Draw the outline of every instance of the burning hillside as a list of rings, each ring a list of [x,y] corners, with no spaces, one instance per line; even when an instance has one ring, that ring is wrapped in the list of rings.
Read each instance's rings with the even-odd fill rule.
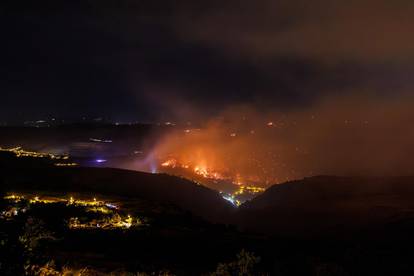
[[[245,201],[251,199],[259,193],[263,192],[265,190],[263,187],[251,186],[243,184],[239,175],[234,176],[224,169],[221,171],[217,171],[212,168],[205,165],[206,164],[198,165],[194,165],[190,163],[182,163],[176,159],[171,158],[161,163],[160,171],[189,178],[201,184],[220,191],[223,197],[235,205],[239,205]]]
[[[360,175],[375,176],[412,174],[413,168],[410,157],[413,151],[412,143],[413,131],[407,127],[414,117],[409,98],[406,102],[380,100],[368,103],[364,97],[334,97],[320,102],[301,111],[265,112],[249,107],[232,107],[212,118],[197,118],[199,122],[205,122],[198,125],[188,124],[184,127],[177,127],[170,133],[160,140],[152,152],[152,160],[158,164],[156,171],[182,176],[193,180],[219,191],[234,193],[242,186],[249,187],[264,187],[283,182],[318,175]]]
[[[182,163],[176,159],[172,158],[171,158],[160,164],[162,168],[179,169],[187,170],[203,178],[209,179],[222,180],[231,180],[231,176],[222,174],[222,173],[215,171],[212,169],[203,164],[204,165],[193,165],[189,163],[185,163],[185,164]]]
[[[261,132],[274,131],[278,128],[271,129],[266,123],[253,129],[248,126],[234,125],[230,127],[226,122],[220,121],[221,122],[213,121],[205,127],[201,129],[180,129],[169,135],[159,143],[154,152],[159,164],[158,171],[181,175],[197,181],[203,184],[207,181],[220,184],[225,186],[213,187],[219,190],[226,190],[226,186],[235,186],[234,189],[242,185],[264,187],[286,179],[278,179],[283,174],[278,174],[279,169],[273,164],[277,157],[277,153],[275,148],[260,145],[259,136]],[[208,186],[212,186],[211,182]]]

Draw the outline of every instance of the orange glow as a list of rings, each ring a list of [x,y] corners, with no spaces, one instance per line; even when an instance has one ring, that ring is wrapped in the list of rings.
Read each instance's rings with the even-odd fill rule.
[[[168,159],[170,160],[167,160],[161,164],[161,166],[166,167],[170,167],[175,168],[177,165],[177,160],[173,159]]]
[[[164,172],[193,180],[214,189],[221,191],[228,191],[243,185],[265,187],[291,179],[295,172],[289,167],[285,156],[299,153],[291,151],[291,146],[297,146],[289,141],[292,145],[280,142],[284,135],[281,129],[274,127],[280,123],[275,121],[265,120],[262,115],[256,115],[248,112],[240,117],[240,112],[236,111],[219,118],[215,118],[196,129],[180,128],[162,138],[154,149],[153,154],[157,159],[160,172]],[[274,116],[265,116],[272,118],[277,116],[272,114]]]
[[[194,169],[194,171],[195,173],[203,176],[204,177],[208,177],[209,175],[209,174],[206,168],[205,167],[197,166]]]
[[[205,165],[204,166],[205,162],[199,162],[195,165],[187,163],[183,164],[176,159],[175,158],[171,158],[161,163],[161,166],[165,168],[179,168],[190,171],[204,178],[221,180],[228,179],[230,178],[225,176],[221,173],[217,171],[216,171],[209,167]]]

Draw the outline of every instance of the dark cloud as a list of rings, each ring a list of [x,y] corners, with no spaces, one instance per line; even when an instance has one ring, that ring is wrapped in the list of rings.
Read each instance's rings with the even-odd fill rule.
[[[414,41],[410,33],[414,26],[412,1],[395,1],[375,0],[355,1],[243,1],[167,1],[99,0],[77,1],[15,1],[7,0],[2,2],[2,35],[0,72],[2,76],[0,83],[2,94],[0,116],[6,119],[22,117],[93,115],[132,120],[189,117],[192,112],[213,115],[230,106],[249,103],[268,110],[300,109],[317,102],[329,95],[365,93],[374,97],[380,96],[397,97],[412,87]]]
[[[178,32],[182,34],[184,38],[191,38],[221,49],[226,50],[229,54],[242,55],[249,59],[262,61],[272,57],[284,57],[288,56],[309,59],[313,59],[317,62],[338,62],[342,61],[365,62],[389,62],[413,60],[414,39],[409,34],[414,26],[413,14],[414,10],[414,2],[405,0],[389,1],[385,0],[339,1],[328,1],[324,0],[310,1],[299,0],[289,1],[279,1],[265,0],[263,1],[226,1],[227,5],[217,2],[217,7],[191,18],[191,24],[187,19],[192,13],[192,9],[187,9],[179,22]]]

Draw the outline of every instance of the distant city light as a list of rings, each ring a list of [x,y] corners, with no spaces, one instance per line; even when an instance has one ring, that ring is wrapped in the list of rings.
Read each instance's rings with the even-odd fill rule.
[[[93,138],[88,139],[92,142],[103,143],[112,143],[112,140],[105,140]]]
[[[111,209],[118,209],[118,206],[115,205],[110,203],[105,203],[105,206]]]

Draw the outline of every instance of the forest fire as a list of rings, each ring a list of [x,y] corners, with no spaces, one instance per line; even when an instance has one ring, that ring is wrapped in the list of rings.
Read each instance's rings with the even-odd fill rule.
[[[180,163],[177,159],[171,158],[162,163],[161,162],[161,167],[174,169],[177,168],[188,170],[190,173],[191,171],[195,174],[204,178],[210,179],[221,180],[231,180],[231,177],[225,176],[223,174],[213,170],[208,167],[204,165],[196,165],[184,164]]]
[[[249,200],[258,194],[264,192],[265,188],[252,185],[251,186],[244,184],[239,174],[236,174],[234,178],[230,174],[216,171],[205,165],[192,165],[187,163],[183,164],[174,158],[171,158],[161,163],[161,166],[165,172],[186,177],[213,189],[219,190],[223,198],[230,202],[234,205],[237,206],[241,205],[244,201]]]
[[[286,169],[281,169],[277,151],[281,149],[266,142],[271,138],[263,139],[265,137],[274,135],[273,129],[268,127],[267,123],[257,124],[257,119],[250,123],[242,120],[243,124],[240,124],[240,117],[228,120],[211,120],[203,126],[193,130],[181,129],[171,133],[162,139],[153,151],[159,165],[157,170],[160,172],[183,177],[220,192],[224,198],[236,205],[238,205],[264,191],[265,187],[280,182],[279,176],[287,178]]]
[[[193,129],[179,128],[171,132],[160,140],[152,152],[158,166],[158,171],[187,178],[219,191],[232,193],[238,190],[239,186],[267,187],[271,185],[292,179],[295,173],[286,164],[282,153],[298,153],[289,149],[293,146],[283,146],[275,143],[275,139],[281,136],[281,130],[277,127],[269,127],[268,119],[264,119],[262,115],[257,115],[247,111],[241,117],[242,111],[236,111],[218,118],[214,118],[205,122]],[[272,126],[281,125],[278,121],[272,121]]]

